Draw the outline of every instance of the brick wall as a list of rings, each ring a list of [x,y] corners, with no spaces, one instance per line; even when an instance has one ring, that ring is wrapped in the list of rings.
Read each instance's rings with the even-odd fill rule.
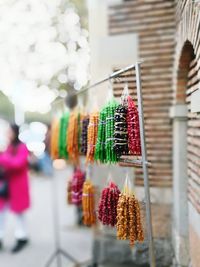
[[[172,183],[172,127],[169,116],[169,108],[172,104],[173,95],[172,92],[172,81],[174,45],[174,33],[175,29],[174,10],[174,1],[158,0],[137,0],[133,1],[126,1],[119,5],[110,6],[109,11],[109,35],[129,33],[137,33],[139,38],[139,57],[145,60],[142,66],[142,81],[144,108],[145,124],[147,146],[148,160],[153,164],[149,170],[150,184],[155,187],[170,187]],[[124,82],[128,80],[130,90],[134,97],[136,96],[135,83],[133,76],[130,72],[122,80],[121,85],[119,82],[115,87],[115,95],[120,96]],[[142,173],[140,169],[137,172],[136,185],[143,185]]]
[[[200,19],[198,15],[199,8],[191,1],[179,1],[177,4],[177,31],[178,35],[176,52],[175,71],[177,83],[175,93],[175,103],[186,103],[188,108],[188,134],[187,138],[188,142],[188,165],[189,187],[188,189],[189,193],[189,198],[200,214],[200,205],[199,201],[200,197],[200,163],[198,158],[200,154],[200,117],[196,113],[192,113],[190,108],[191,104],[191,94],[199,88],[199,80],[200,68],[199,64],[200,52],[200,38],[199,31]]]
[[[190,0],[178,0],[176,8],[176,24],[177,28],[176,33],[176,50],[175,55],[174,78],[174,103],[186,104],[188,109],[188,118],[187,141],[187,158],[188,162],[187,166],[188,172],[188,195],[189,207],[194,206],[189,209],[189,233],[190,251],[191,263],[193,267],[199,267],[200,265],[199,257],[200,237],[200,231],[197,230],[200,228],[200,162],[199,158],[200,154],[200,116],[195,113],[191,113],[191,94],[199,88],[200,66],[199,62],[200,58],[200,18],[199,14],[200,10],[200,5]]]

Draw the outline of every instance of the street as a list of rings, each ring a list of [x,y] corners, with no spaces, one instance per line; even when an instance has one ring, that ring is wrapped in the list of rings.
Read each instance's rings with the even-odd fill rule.
[[[52,184],[53,180],[50,178],[32,175],[31,180],[32,206],[31,210],[27,214],[28,230],[30,234],[30,245],[18,254],[13,255],[9,252],[14,242],[14,218],[12,214],[8,214],[6,226],[6,235],[4,245],[4,250],[0,255],[0,267],[43,267],[56,248],[54,247],[53,214],[52,187],[55,194],[55,183]],[[92,234],[92,230],[85,228],[79,228],[75,225],[76,217],[75,208],[66,204],[66,181],[70,174],[70,171],[56,171],[55,177],[58,195],[58,204],[60,217],[59,230],[61,241],[61,247],[79,262],[84,262],[91,259]],[[70,262],[63,258],[63,266],[73,266]],[[56,267],[55,261],[51,266]]]

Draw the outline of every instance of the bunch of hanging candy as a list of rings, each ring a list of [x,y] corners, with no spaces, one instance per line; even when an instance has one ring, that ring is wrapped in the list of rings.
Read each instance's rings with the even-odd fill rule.
[[[96,212],[95,197],[95,187],[90,179],[85,180],[85,174],[79,169],[75,170],[75,171],[71,181],[70,180],[71,192],[68,186],[68,200],[71,195],[70,204],[78,205],[82,205],[83,215],[83,223],[88,226],[96,225],[97,217],[101,223],[108,226],[112,227],[116,227],[117,231],[117,238],[120,240],[129,240],[130,246],[134,246],[136,241],[142,242],[144,239],[144,235],[142,223],[141,218],[141,214],[139,202],[136,197],[131,188],[129,178],[126,179],[122,192],[120,192],[119,188],[112,180],[108,182],[108,185],[102,190],[101,195],[98,206],[97,210]]]
[[[52,125],[51,150],[52,158],[56,159],[60,158],[68,160],[77,166],[79,166],[81,155],[86,157],[86,164],[91,164],[94,162],[112,164],[119,162],[121,156],[128,155],[141,156],[141,149],[139,125],[139,119],[137,107],[133,100],[128,94],[124,94],[120,104],[112,97],[107,103],[99,112],[95,111],[90,114],[76,109],[71,112],[67,112],[59,119],[53,121]],[[95,187],[92,182],[79,167],[75,167],[74,173],[67,186],[68,196],[68,203],[83,207],[83,223],[88,226],[96,225],[97,219],[103,224],[117,229],[117,238],[123,240],[128,239],[132,247],[136,241],[143,242],[144,236],[141,218],[139,202],[130,187],[130,183],[125,182],[124,188],[121,193],[118,187],[113,181],[109,181],[106,187],[102,191],[98,207],[98,209],[95,204],[96,196]]]
[[[99,112],[95,111],[90,114],[85,114],[77,109],[71,112],[67,112],[58,120],[54,120],[52,124],[51,143],[51,155],[53,159],[59,159],[57,158],[67,159],[73,163],[79,163],[79,155],[86,155],[86,163],[92,163],[95,161],[101,163],[117,163],[122,155],[130,155],[141,156],[141,151],[138,110],[132,98],[128,94],[120,105],[113,97]]]

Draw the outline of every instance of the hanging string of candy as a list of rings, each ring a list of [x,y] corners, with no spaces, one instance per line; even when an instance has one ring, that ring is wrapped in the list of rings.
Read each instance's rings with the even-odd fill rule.
[[[126,119],[127,121],[127,107],[124,105],[119,105],[116,109],[114,117],[114,150],[118,158],[122,155],[126,155],[129,153],[128,146],[128,141],[127,124]]]
[[[140,156],[141,154],[141,147],[140,138],[139,121],[139,117],[137,108],[133,100],[129,95],[128,97],[128,105],[127,118],[128,136],[128,145],[130,153],[131,154]]]
[[[72,179],[69,179],[68,183],[67,181],[67,202],[68,204],[72,204]]]
[[[88,134],[88,128],[89,120],[89,116],[86,115],[82,120],[81,126],[82,124],[81,131],[81,139],[80,143],[81,147],[81,153],[82,155],[86,155],[87,154],[87,150]]]
[[[95,152],[95,160],[100,162],[103,163],[105,162],[106,154],[105,144],[106,142],[106,107],[105,107],[100,111],[98,127],[98,132],[96,145]]]
[[[67,112],[61,117],[60,122],[59,139],[59,157],[61,158],[68,159],[67,142],[67,132],[69,120],[70,113],[68,112]]]
[[[82,205],[83,211],[83,223],[88,226],[91,226],[95,224],[96,222],[95,202],[95,188],[91,180],[87,179],[84,183],[83,188]]]
[[[87,130],[88,130],[87,139],[87,150],[86,161],[87,163],[91,163],[94,162],[95,149],[97,137],[98,131],[98,119],[99,115],[98,112],[95,112],[91,113]]]
[[[118,103],[115,99],[111,99],[108,103],[101,111],[100,113],[98,129],[98,134],[96,147],[95,154],[95,160],[99,161],[102,163],[116,163],[118,159],[116,154],[114,150],[113,151],[114,143],[114,117],[115,111],[119,104]]]
[[[117,161],[117,156],[113,148],[114,146],[114,117],[116,109],[117,108],[119,104],[118,103],[115,99],[112,99],[108,104],[106,108],[106,146],[106,158],[105,162],[108,163],[116,163]]]
[[[78,113],[78,127],[77,125],[78,129],[78,143],[79,155],[82,155],[81,148],[82,150],[82,128],[83,124],[82,124],[84,119],[88,117],[87,116],[84,112],[80,111],[80,109],[77,110],[79,110]]]
[[[123,191],[120,195],[117,207],[117,238],[121,240],[127,240],[127,238],[130,242],[130,246],[134,246],[134,245],[136,241],[143,242],[144,240],[144,234],[141,219],[140,209],[138,200],[137,200],[132,191],[127,184],[127,180]]]
[[[85,173],[81,171],[82,170],[78,167],[77,169],[76,167],[72,178],[71,185],[71,192],[72,196],[71,199],[71,203],[76,205],[78,206],[82,204],[82,196],[83,186],[85,179]]]
[[[98,209],[98,219],[105,225],[109,225],[113,227],[116,225],[117,221],[117,206],[120,193],[120,192],[117,186],[114,182],[110,182],[108,186],[104,188],[101,194],[101,196]]]
[[[77,162],[78,160],[79,152],[78,135],[78,117],[79,115],[77,111],[72,111],[69,118],[69,123],[67,137],[67,149],[69,154],[69,158],[74,162]]]

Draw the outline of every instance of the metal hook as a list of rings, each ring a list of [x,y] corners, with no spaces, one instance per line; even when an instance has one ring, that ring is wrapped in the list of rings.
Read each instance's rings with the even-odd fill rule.
[[[86,178],[87,180],[91,180],[92,176],[92,168],[91,164],[88,164],[86,170]]]
[[[116,82],[121,82],[121,78],[119,77],[115,77]]]
[[[112,175],[110,170],[109,170],[106,184],[107,184],[108,187],[112,181]]]
[[[128,104],[127,97],[128,99],[129,94],[128,83],[126,82],[124,86],[124,88],[122,92],[121,98],[121,102],[123,106],[124,105],[127,106]]]
[[[79,106],[82,111],[84,107],[83,103],[83,100],[82,96],[79,96],[78,99],[78,106]]]

